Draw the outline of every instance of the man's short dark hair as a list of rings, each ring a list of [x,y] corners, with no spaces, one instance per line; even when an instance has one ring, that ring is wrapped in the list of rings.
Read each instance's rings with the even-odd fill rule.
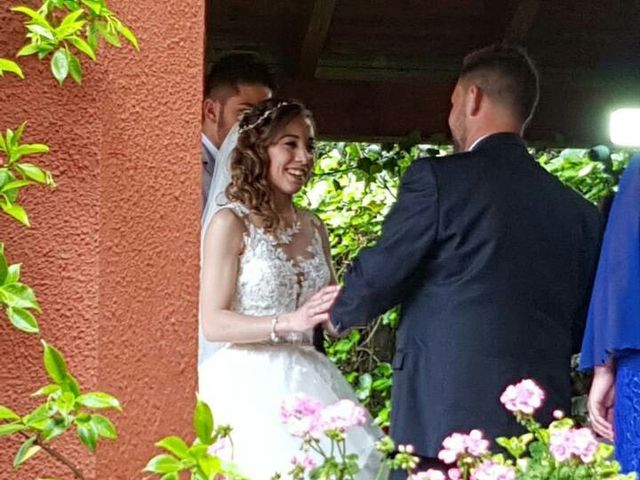
[[[218,90],[225,88],[237,90],[238,86],[243,84],[256,85],[262,85],[274,91],[276,86],[273,74],[271,70],[260,58],[253,54],[249,53],[237,53],[227,55],[221,58],[214,64],[206,78],[205,87],[205,96],[210,97]]]
[[[525,126],[533,114],[539,98],[539,84],[538,73],[531,59],[523,49],[517,46],[501,44],[495,44],[471,53],[464,58],[460,78],[470,78],[475,83],[491,98],[509,106]]]

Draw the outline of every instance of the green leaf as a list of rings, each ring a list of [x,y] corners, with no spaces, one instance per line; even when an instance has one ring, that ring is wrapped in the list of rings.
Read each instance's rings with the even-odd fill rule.
[[[67,15],[65,17],[58,27],[59,28],[63,27],[76,23],[77,20],[85,13],[83,9],[79,9],[74,11],[73,11]]]
[[[55,37],[54,33],[48,28],[38,24],[28,24],[26,27],[28,30],[36,34],[49,40],[54,41]]]
[[[115,25],[116,30],[137,50],[139,51],[139,46],[137,38],[133,32],[123,24],[116,20]]]
[[[27,427],[21,423],[8,423],[10,424],[6,424],[0,425],[0,437],[11,435],[17,432],[24,430]]]
[[[77,433],[80,440],[90,451],[95,452],[97,445],[98,436],[96,431],[91,423],[77,425]]]
[[[76,379],[68,371],[65,380],[61,384],[62,389],[64,392],[68,392],[73,394],[74,398],[80,396],[80,388]]]
[[[64,416],[62,417],[68,417],[70,413],[74,411],[75,401],[75,395],[71,392],[65,390],[55,402],[58,412]]]
[[[87,6],[94,14],[100,16],[102,15],[102,11],[104,7],[103,3],[95,0],[81,0],[83,4]]]
[[[49,151],[49,146],[42,144],[25,144],[17,147],[15,150],[19,155],[20,157],[28,155],[48,153]]]
[[[3,184],[5,185],[0,188],[0,193],[3,193],[12,190],[20,189],[26,186],[32,185],[35,183],[34,182],[27,180],[15,180],[10,182]]]
[[[212,441],[212,434],[214,426],[212,413],[208,405],[204,402],[198,399],[194,412],[193,421],[194,425],[194,429],[198,438],[203,444],[210,445]]]
[[[16,283],[18,282],[20,278],[21,264],[13,264],[8,267],[7,276],[5,282],[7,284]]]
[[[20,417],[12,410],[7,407],[0,405],[0,420],[20,420]]]
[[[31,428],[36,428],[34,429],[40,430],[44,429],[49,419],[51,412],[49,405],[45,403],[39,406],[26,416],[22,419],[23,423]]]
[[[96,22],[95,24],[100,35],[110,44],[115,47],[120,48],[121,44],[117,34],[112,31],[107,25],[101,22]]]
[[[179,461],[175,458],[169,455],[165,454],[161,454],[151,459],[145,467],[143,471],[154,473],[174,473],[179,471],[181,466]]]
[[[157,447],[162,448],[166,450],[180,459],[184,459],[189,457],[189,448],[187,444],[179,437],[175,436],[166,437],[155,444]]]
[[[70,74],[73,79],[76,83],[81,84],[82,80],[82,68],[80,63],[77,57],[73,53],[69,52],[69,68]]]
[[[50,173],[47,171],[35,165],[28,163],[18,163],[13,167],[17,170],[24,176],[38,183],[45,184],[49,186],[56,186]]]
[[[54,347],[50,345],[45,341],[41,340],[44,347],[44,366],[49,376],[55,383],[60,384],[64,382],[67,376],[67,368],[66,363],[61,353]]]
[[[69,73],[69,66],[67,57],[66,53],[64,49],[60,48],[54,54],[51,59],[51,69],[54,76],[61,85],[67,77]]]
[[[33,436],[23,442],[16,455],[14,459],[13,464],[14,469],[18,469],[21,465],[40,451],[41,447],[36,445],[34,446],[37,437]]]
[[[14,74],[18,76],[19,78],[24,79],[24,75],[19,65],[11,60],[0,58],[0,76],[2,76],[4,72],[9,72]]]
[[[4,284],[7,278],[9,272],[7,262],[3,252],[0,251],[0,285]]]
[[[13,141],[13,147],[17,147],[20,142],[22,138],[22,136],[26,127],[27,122],[26,121],[21,123],[19,127],[17,128],[12,141]]]
[[[87,30],[87,42],[93,52],[97,51],[98,46],[99,42],[99,31],[95,23],[90,23],[90,24]]]
[[[207,456],[203,456],[198,459],[198,463],[200,467],[204,472],[206,474],[206,478],[215,478],[221,469],[221,462],[220,458],[216,457]]]
[[[38,52],[39,48],[38,44],[32,43],[31,43],[24,46],[20,49],[16,55],[16,57],[19,57],[32,55]]]
[[[69,428],[63,420],[50,419],[44,427],[42,431],[42,435],[43,441],[48,442],[54,438],[59,436],[65,432]]]
[[[168,473],[162,476],[160,480],[179,480],[179,476],[178,473],[174,472],[170,473]]]
[[[10,321],[14,327],[26,333],[38,333],[39,329],[38,324],[35,318],[28,310],[18,307],[7,307],[6,313]]]
[[[20,205],[4,201],[0,205],[4,212],[17,220],[25,226],[30,227],[30,223],[26,211]]]
[[[116,429],[112,422],[107,418],[101,415],[91,415],[91,422],[95,430],[99,436],[109,439],[113,440],[117,439],[117,434]]]
[[[67,40],[80,51],[86,55],[94,61],[96,61],[95,51],[87,42],[80,37],[74,36],[67,39]]]
[[[91,392],[79,396],[76,400],[77,403],[86,407],[94,409],[113,408],[121,411],[122,408],[118,399],[104,392]]]
[[[31,395],[33,397],[46,395],[47,396],[57,392],[61,390],[60,386],[56,384],[50,384],[41,388],[35,392]]]
[[[51,27],[47,20],[41,14],[34,10],[28,7],[24,6],[11,7],[11,11],[22,13],[30,17],[35,23],[47,28],[51,29]]]
[[[0,288],[0,298],[9,306],[23,308],[34,309],[40,313],[40,309],[32,289],[26,285],[18,283],[13,283],[11,284],[7,284]]]

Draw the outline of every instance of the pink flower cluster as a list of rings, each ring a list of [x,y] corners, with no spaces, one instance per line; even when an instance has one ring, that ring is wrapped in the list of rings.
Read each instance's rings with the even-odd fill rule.
[[[317,465],[313,458],[308,454],[301,452],[291,458],[291,463],[295,466],[301,466],[305,471],[309,471],[315,469]]]
[[[327,431],[337,431],[343,433],[351,427],[364,425],[366,421],[366,414],[364,409],[350,400],[340,400],[334,404],[324,407],[321,402],[302,395],[299,395],[286,400],[282,403],[280,413],[282,422],[288,425],[290,434],[297,437],[305,438],[309,437],[317,439]]]
[[[532,415],[534,411],[541,407],[545,398],[545,393],[533,380],[525,379],[516,384],[508,386],[501,396],[500,400],[507,410],[516,413],[520,413],[528,415]]]
[[[579,457],[583,463],[588,464],[594,461],[599,444],[591,430],[584,428],[579,429],[551,430],[550,441],[550,452],[557,461],[562,462],[570,459],[572,456]]]
[[[446,480],[445,476],[442,472],[432,469],[423,472],[419,472],[411,475],[407,477],[407,480]]]
[[[476,457],[486,454],[489,450],[489,441],[483,437],[483,433],[479,430],[473,430],[468,434],[454,433],[448,437],[443,441],[442,448],[438,454],[439,459],[448,464],[454,464],[462,455],[469,455]]]
[[[513,467],[496,463],[489,460],[486,460],[476,467],[471,474],[471,480],[516,480],[516,471]]]

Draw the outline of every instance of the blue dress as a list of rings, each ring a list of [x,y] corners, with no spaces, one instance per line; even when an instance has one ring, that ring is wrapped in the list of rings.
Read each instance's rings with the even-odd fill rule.
[[[640,154],[635,154],[621,179],[618,193],[614,199],[605,233],[591,300],[581,354],[580,367],[586,369],[605,364],[612,358],[616,366],[616,390],[614,408],[614,420],[616,455],[625,472],[640,472]]]

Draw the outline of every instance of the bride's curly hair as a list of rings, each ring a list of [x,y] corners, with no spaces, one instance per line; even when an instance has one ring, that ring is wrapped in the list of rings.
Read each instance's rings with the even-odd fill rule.
[[[237,144],[230,163],[231,181],[224,192],[229,200],[241,203],[262,221],[262,227],[269,233],[274,233],[283,226],[283,221],[275,209],[273,188],[268,179],[270,163],[268,148],[274,144],[278,135],[294,119],[302,117],[310,122],[314,131],[315,126],[311,112],[301,103],[295,100],[272,98],[256,104],[251,110],[244,114],[239,124],[239,134]]]

